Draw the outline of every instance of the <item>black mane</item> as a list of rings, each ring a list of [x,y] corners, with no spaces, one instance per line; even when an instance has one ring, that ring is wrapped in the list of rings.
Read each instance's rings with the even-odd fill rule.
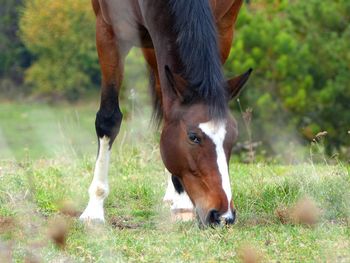
[[[211,8],[208,0],[168,0],[168,4],[172,21],[173,33],[176,37],[175,45],[176,51],[180,61],[181,66],[178,73],[187,81],[192,93],[184,100],[192,103],[194,99],[206,103],[209,107],[209,113],[211,118],[220,119],[225,117],[227,108],[226,97],[226,90],[224,89],[225,81],[222,71],[217,38],[217,33]]]

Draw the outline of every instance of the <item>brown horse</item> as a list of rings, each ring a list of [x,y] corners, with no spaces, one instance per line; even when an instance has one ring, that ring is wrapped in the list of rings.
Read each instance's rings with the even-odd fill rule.
[[[163,121],[160,145],[162,160],[172,176],[172,186],[175,190],[173,194],[173,209],[195,209],[200,222],[204,225],[218,224],[224,219],[226,223],[234,223],[235,215],[229,178],[228,165],[234,141],[238,135],[236,122],[229,112],[228,107],[229,100],[237,96],[250,74],[251,70],[237,77],[225,82],[221,66],[226,60],[229,53],[234,31],[234,25],[243,0],[92,0],[93,8],[96,15],[96,42],[102,74],[102,87],[100,108],[97,113],[95,125],[99,143],[99,149],[92,183],[89,189],[89,203],[80,218],[84,220],[104,220],[103,203],[108,194],[108,169],[111,147],[119,131],[122,119],[118,98],[119,91],[123,77],[123,65],[125,57],[133,46],[141,47],[152,74],[154,85],[154,97],[155,115]]]

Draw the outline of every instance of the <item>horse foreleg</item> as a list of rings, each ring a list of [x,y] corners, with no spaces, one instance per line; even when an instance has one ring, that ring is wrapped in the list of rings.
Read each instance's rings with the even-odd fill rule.
[[[122,114],[119,107],[119,101],[118,97],[123,75],[123,62],[128,50],[118,42],[111,26],[105,23],[100,13],[98,11],[96,23],[96,41],[99,59],[102,75],[102,86],[100,107],[96,115],[95,127],[98,138],[98,143],[99,147],[98,154],[95,166],[93,179],[89,189],[89,201],[86,208],[80,217],[81,220],[88,221],[105,221],[103,204],[105,199],[108,195],[109,191],[108,180],[108,170],[112,144],[119,132],[122,120]]]
[[[99,150],[98,155],[95,166],[93,179],[88,191],[89,195],[89,200],[88,204],[86,208],[80,217],[81,220],[88,221],[98,221],[105,222],[103,204],[105,199],[108,195],[109,191],[108,180],[108,173],[110,154],[110,138],[107,136],[103,136],[105,137],[99,138]]]
[[[168,171],[168,183],[166,191],[163,200],[166,203],[170,203],[172,220],[177,221],[186,221],[193,220],[195,217],[193,204],[186,192],[181,185],[181,184],[177,178],[172,176]]]

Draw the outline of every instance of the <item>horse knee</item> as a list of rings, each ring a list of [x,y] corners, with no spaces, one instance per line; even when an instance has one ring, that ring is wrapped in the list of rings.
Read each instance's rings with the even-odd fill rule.
[[[118,135],[122,120],[123,116],[123,115],[120,110],[118,105],[116,105],[113,110],[108,110],[101,108],[98,112],[97,111],[95,124],[96,132],[99,138],[104,138],[102,137],[106,136],[110,139],[110,143],[112,143],[117,135]]]
[[[96,199],[104,199],[108,196],[109,192],[109,189],[108,184],[103,183],[99,182],[92,182],[92,183],[89,188],[89,192],[88,190],[90,196]]]

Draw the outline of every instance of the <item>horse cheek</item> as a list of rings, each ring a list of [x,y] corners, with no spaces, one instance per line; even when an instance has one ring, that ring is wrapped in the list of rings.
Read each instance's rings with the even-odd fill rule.
[[[181,168],[179,165],[179,158],[181,158],[181,156],[179,153],[179,145],[175,142],[173,134],[165,133],[163,131],[160,142],[160,146],[161,156],[164,164],[170,173],[174,175],[179,175],[181,170]]]

